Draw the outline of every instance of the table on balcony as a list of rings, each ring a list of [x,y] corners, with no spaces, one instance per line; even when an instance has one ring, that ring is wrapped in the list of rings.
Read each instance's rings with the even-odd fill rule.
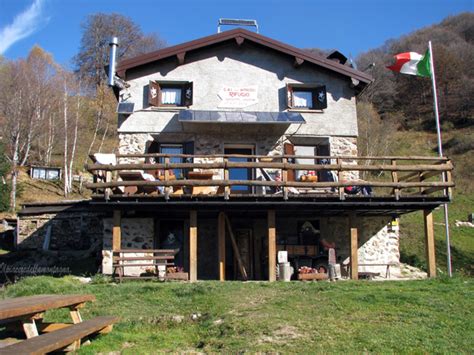
[[[188,174],[188,179],[193,180],[212,180],[214,173],[211,171],[190,171]],[[214,187],[204,186],[193,186],[192,189],[192,194],[194,195],[203,194],[207,195],[216,193],[215,192],[215,188]]]

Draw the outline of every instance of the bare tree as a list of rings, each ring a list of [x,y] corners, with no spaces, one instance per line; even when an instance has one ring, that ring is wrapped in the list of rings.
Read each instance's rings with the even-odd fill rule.
[[[106,78],[104,67],[108,63],[109,41],[112,36],[118,37],[120,42],[118,49],[117,55],[119,59],[123,59],[128,58],[154,50],[165,46],[165,42],[156,34],[151,34],[145,35],[138,26],[129,18],[116,13],[109,14],[101,13],[97,13],[88,16],[86,20],[82,25],[83,33],[79,52],[74,59],[78,71],[82,77],[97,87],[104,83]]]

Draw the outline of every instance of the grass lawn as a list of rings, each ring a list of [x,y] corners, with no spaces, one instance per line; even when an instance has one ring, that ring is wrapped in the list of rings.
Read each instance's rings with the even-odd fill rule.
[[[396,282],[276,283],[206,282],[191,284],[183,283],[129,282],[121,284],[105,283],[99,277],[91,284],[84,285],[71,278],[29,277],[1,291],[2,298],[45,293],[91,293],[96,295],[97,302],[88,304],[82,313],[84,319],[99,315],[119,315],[121,320],[110,334],[95,339],[90,346],[82,348],[80,353],[120,351],[130,354],[154,353],[162,351],[184,352],[189,351],[211,352],[272,351],[287,353],[333,352],[434,353],[471,353],[474,348],[474,279],[462,278]],[[47,321],[63,321],[69,319],[65,309],[47,314]],[[191,318],[193,314],[198,314],[196,321]]]

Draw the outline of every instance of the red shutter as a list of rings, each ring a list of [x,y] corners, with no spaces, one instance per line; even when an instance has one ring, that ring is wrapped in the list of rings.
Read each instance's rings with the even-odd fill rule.
[[[327,99],[326,86],[320,86],[313,89],[312,92],[313,105],[313,109],[316,109],[321,110],[327,108]]]
[[[193,82],[189,82],[185,84],[183,88],[183,106],[191,106],[193,103]]]
[[[150,106],[159,106],[160,104],[160,85],[154,81],[150,81],[149,83],[148,98],[148,102]]]
[[[290,143],[284,143],[284,155],[295,155],[294,145]],[[287,177],[288,181],[295,181],[295,171],[293,170],[288,170],[288,172]],[[289,159],[289,162],[294,163],[294,159]]]
[[[289,84],[286,85],[287,89],[287,107],[289,108],[293,108],[293,87]]]

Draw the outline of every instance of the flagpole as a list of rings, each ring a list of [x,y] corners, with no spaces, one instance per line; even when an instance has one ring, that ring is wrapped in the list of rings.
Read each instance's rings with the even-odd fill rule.
[[[440,157],[443,157],[442,145],[439,114],[436,83],[433,54],[431,41],[429,42],[430,65],[432,82],[434,101],[434,107],[436,123],[437,134],[438,148],[438,153]],[[448,215],[448,206],[446,203],[443,205],[444,209],[445,231],[446,236],[447,258],[447,269],[449,277],[452,277],[451,253],[450,244],[449,220]],[[443,173],[443,181],[447,181],[445,176]]]

